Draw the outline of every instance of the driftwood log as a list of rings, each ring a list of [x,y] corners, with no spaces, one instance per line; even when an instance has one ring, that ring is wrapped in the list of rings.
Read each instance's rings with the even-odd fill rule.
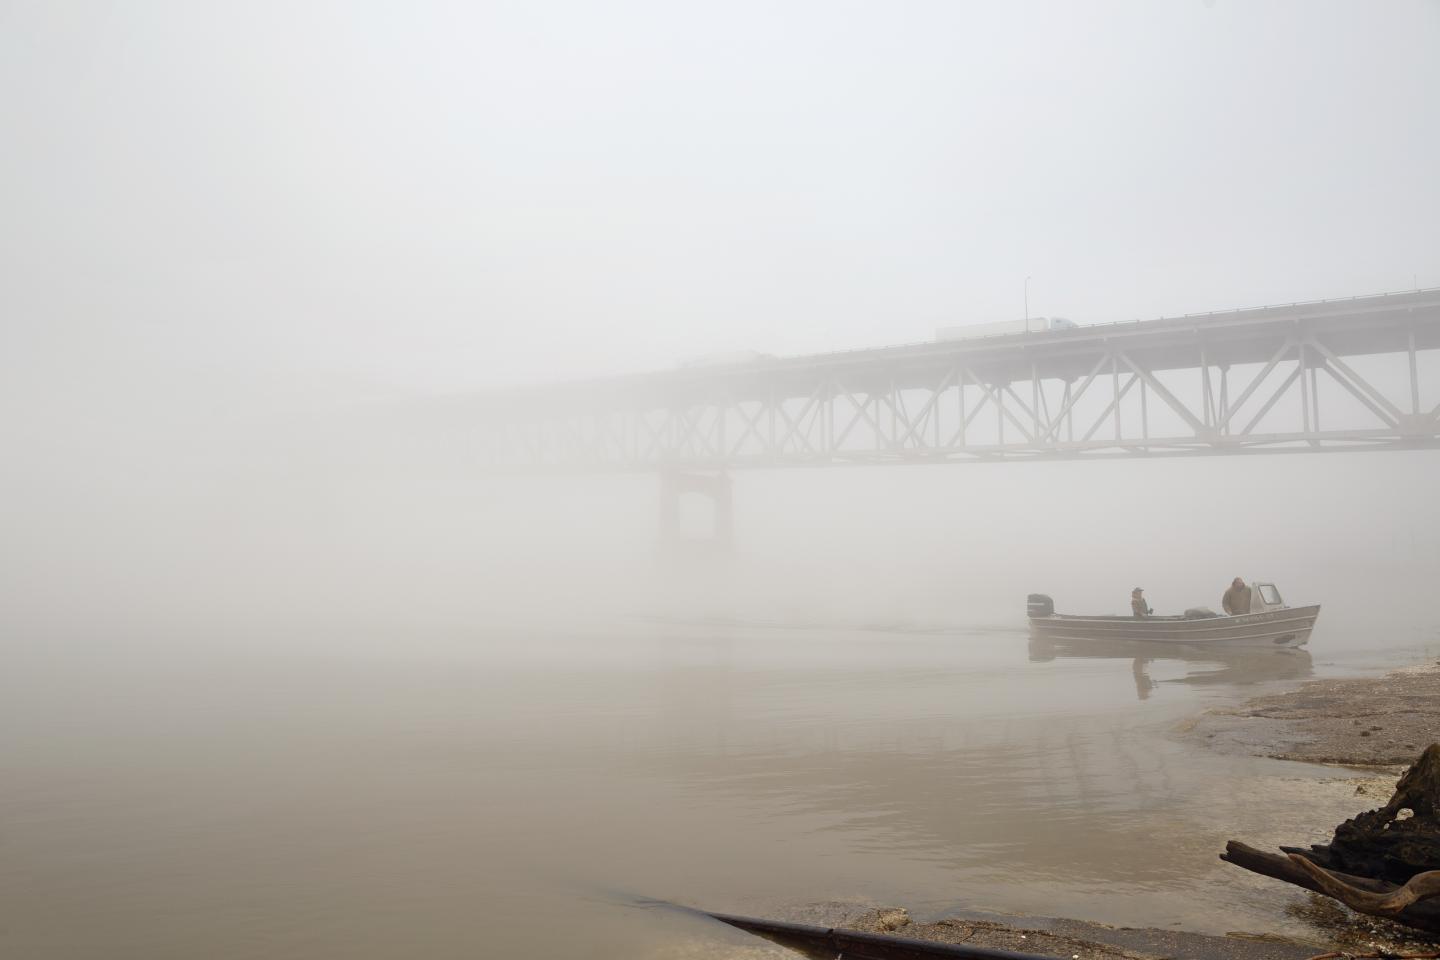
[[[1303,848],[1282,847],[1283,854],[1268,853],[1231,840],[1221,859],[1249,870],[1333,897],[1360,913],[1381,916],[1432,933],[1440,933],[1440,898],[1440,744],[1431,744],[1401,777],[1392,798],[1384,807],[1362,813],[1337,827],[1330,843]]]

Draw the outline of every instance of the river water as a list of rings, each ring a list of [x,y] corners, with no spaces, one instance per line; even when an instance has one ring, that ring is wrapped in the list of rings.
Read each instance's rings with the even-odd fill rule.
[[[1184,717],[1290,680],[1380,669],[1434,652],[1424,628],[1398,629],[1383,643],[1342,644],[1343,613],[1317,631],[1311,650],[1190,659],[1052,656],[1013,625],[886,629],[831,624],[702,622],[633,618],[513,628],[483,644],[466,632],[373,632],[313,642],[147,647],[144,638],[15,646],[4,680],[1,954],[20,958],[228,958],[747,955],[753,947],[697,921],[639,905],[651,897],[734,912],[783,914],[801,904],[832,899],[906,904],[919,915],[963,907],[1216,931],[1285,929],[1285,891],[1234,880],[1215,858],[1226,836],[1270,836],[1279,814],[1259,791],[1270,774],[1301,778],[1331,775],[1302,765],[1214,755],[1171,734]],[[1292,831],[1331,823],[1291,810]]]

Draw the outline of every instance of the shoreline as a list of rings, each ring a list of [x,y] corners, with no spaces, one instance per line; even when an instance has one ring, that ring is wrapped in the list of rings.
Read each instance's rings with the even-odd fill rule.
[[[1409,765],[1430,742],[1440,739],[1440,661],[1428,661],[1392,670],[1379,677],[1338,678],[1311,680],[1292,690],[1256,697],[1234,707],[1210,709],[1183,725],[1180,734],[1216,751],[1364,770],[1383,770]]]
[[[1353,815],[1386,802],[1398,777],[1429,743],[1440,740],[1440,661],[1426,660],[1379,676],[1309,680],[1285,690],[1252,697],[1236,705],[1211,708],[1178,724],[1171,735],[1193,747],[1232,755],[1283,760],[1335,768],[1336,777],[1324,783],[1354,796]],[[1179,956],[1201,960],[1304,960],[1329,951],[1406,953],[1433,949],[1437,941],[1418,931],[1374,917],[1357,915],[1326,897],[1296,891],[1297,900],[1284,909],[1289,921],[1300,920],[1314,937],[1234,931],[1222,935],[1174,929],[1116,926],[1076,919],[963,910],[920,921],[902,907],[836,903],[814,904],[784,917],[790,921],[1057,957],[1061,960],[1155,960]],[[1304,805],[1313,798],[1303,780],[1265,774],[1261,779],[1278,801]],[[1238,886],[1254,881],[1236,867],[1234,880]],[[1328,832],[1335,823],[1313,825]]]

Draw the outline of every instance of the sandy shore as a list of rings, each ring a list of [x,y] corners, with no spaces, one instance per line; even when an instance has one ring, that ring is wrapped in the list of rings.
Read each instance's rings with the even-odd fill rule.
[[[1317,680],[1288,692],[1255,698],[1235,708],[1213,710],[1188,723],[1182,732],[1212,749],[1283,759],[1366,768],[1408,766],[1428,744],[1440,738],[1440,664],[1426,663],[1398,670],[1379,678]]]
[[[1430,743],[1440,739],[1440,665],[1439,661],[1405,668],[1378,678],[1318,679],[1289,691],[1258,697],[1236,707],[1213,710],[1182,723],[1176,735],[1202,749],[1348,767],[1330,786],[1354,796],[1353,814],[1385,803],[1400,772]],[[1434,950],[1434,942],[1407,928],[1373,918],[1361,917],[1319,895],[1306,895],[1306,901],[1292,910],[1315,932],[1313,938],[1277,937],[1238,933],[1223,936],[1159,929],[1117,927],[1071,919],[964,914],[919,923],[902,907],[868,908],[852,904],[818,904],[794,912],[787,920],[1036,954],[1068,960],[1156,960],[1174,957],[1223,960],[1301,960],[1329,950],[1407,952]],[[1313,794],[1315,781],[1276,779],[1266,790],[1294,794],[1289,799],[1302,809]],[[1255,882],[1236,869],[1236,883]]]
[[[1285,939],[1247,936],[1216,936],[1164,929],[1118,927],[1072,919],[1033,917],[1012,917],[982,913],[955,915],[930,922],[915,922],[904,908],[892,907],[863,910],[842,904],[822,904],[787,918],[795,922],[841,927],[940,942],[1020,952],[1066,960],[1152,960],[1181,957],[1191,960],[1304,960],[1322,951],[1314,944]]]
[[[1305,960],[1327,952],[1369,953],[1378,951],[1399,954],[1435,951],[1437,943],[1408,928],[1373,918],[1356,916],[1328,899],[1311,894],[1301,910],[1316,932],[1312,938],[1302,938],[1238,932],[1223,936],[1159,928],[1120,927],[1074,919],[970,913],[952,915],[932,922],[916,922],[903,907],[860,908],[852,904],[818,904],[792,913],[784,919],[794,922],[892,934],[909,938],[1019,952],[1066,960],[1169,960]]]

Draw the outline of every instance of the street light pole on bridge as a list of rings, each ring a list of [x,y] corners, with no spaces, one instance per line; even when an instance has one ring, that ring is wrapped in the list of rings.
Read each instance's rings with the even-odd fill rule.
[[[1027,275],[1024,282],[1024,315],[1025,329],[1028,334],[1029,331],[1028,300],[1028,284],[1031,278]]]

